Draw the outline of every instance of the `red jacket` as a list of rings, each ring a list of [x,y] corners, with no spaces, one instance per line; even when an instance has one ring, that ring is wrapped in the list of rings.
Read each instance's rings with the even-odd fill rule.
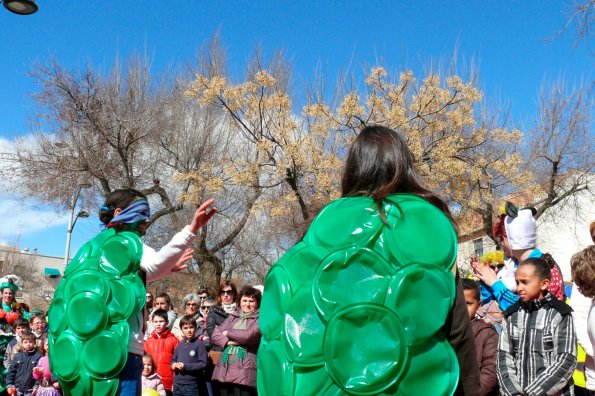
[[[166,391],[171,391],[173,383],[173,371],[171,368],[171,360],[175,349],[179,342],[179,340],[166,328],[160,335],[153,331],[150,337],[145,341],[144,346],[145,351],[151,355],[157,367],[156,372],[161,376],[162,382]]]

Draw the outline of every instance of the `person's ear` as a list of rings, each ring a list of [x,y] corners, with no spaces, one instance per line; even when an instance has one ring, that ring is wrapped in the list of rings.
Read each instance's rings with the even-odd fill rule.
[[[544,279],[540,282],[542,282],[541,286],[541,290],[544,291],[548,289],[550,282],[550,280],[548,279]]]
[[[118,216],[122,211],[122,209],[120,208],[116,208],[114,211],[114,217]]]

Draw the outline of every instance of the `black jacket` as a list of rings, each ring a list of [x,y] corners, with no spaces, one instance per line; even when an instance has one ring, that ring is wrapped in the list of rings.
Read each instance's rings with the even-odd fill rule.
[[[228,315],[221,306],[213,306],[208,313],[206,325],[206,329],[209,337],[212,339],[212,335],[214,331],[215,327],[220,325],[224,322]],[[222,351],[222,349],[215,345],[211,345],[211,350],[216,351]]]
[[[31,391],[35,383],[32,373],[33,369],[37,364],[42,355],[35,349],[32,351],[24,351],[17,353],[11,363],[7,376],[7,381],[6,379],[7,386],[13,386],[21,392]]]

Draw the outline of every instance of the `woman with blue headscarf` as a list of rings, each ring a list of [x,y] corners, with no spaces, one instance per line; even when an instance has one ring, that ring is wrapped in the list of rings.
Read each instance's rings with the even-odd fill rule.
[[[144,330],[143,306],[145,301],[145,283],[186,268],[185,262],[191,257],[190,247],[199,229],[206,224],[217,211],[211,199],[202,204],[195,213],[192,222],[174,236],[168,244],[158,251],[142,243],[139,237],[144,235],[150,219],[150,208],[145,195],[135,189],[124,189],[111,192],[99,212],[99,218],[106,227],[99,235],[82,247],[65,270],[64,278],[56,290],[49,314],[50,332],[50,361],[62,387],[72,394],[140,395]]]

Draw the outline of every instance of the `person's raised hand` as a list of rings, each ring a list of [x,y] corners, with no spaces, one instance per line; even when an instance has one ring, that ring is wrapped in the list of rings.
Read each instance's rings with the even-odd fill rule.
[[[188,264],[187,263],[193,258],[193,254],[194,250],[191,248],[187,248],[182,255],[178,260],[175,265],[171,270],[171,272],[178,272],[184,270],[188,268]]]
[[[496,272],[492,268],[487,265],[483,265],[479,263],[478,265],[472,265],[473,270],[473,274],[489,287],[490,287],[498,280]]]
[[[200,228],[204,226],[213,216],[217,212],[217,208],[210,206],[214,203],[214,199],[210,199],[202,203],[198,208],[195,213],[191,224],[190,225],[190,231],[194,234],[196,234]]]

